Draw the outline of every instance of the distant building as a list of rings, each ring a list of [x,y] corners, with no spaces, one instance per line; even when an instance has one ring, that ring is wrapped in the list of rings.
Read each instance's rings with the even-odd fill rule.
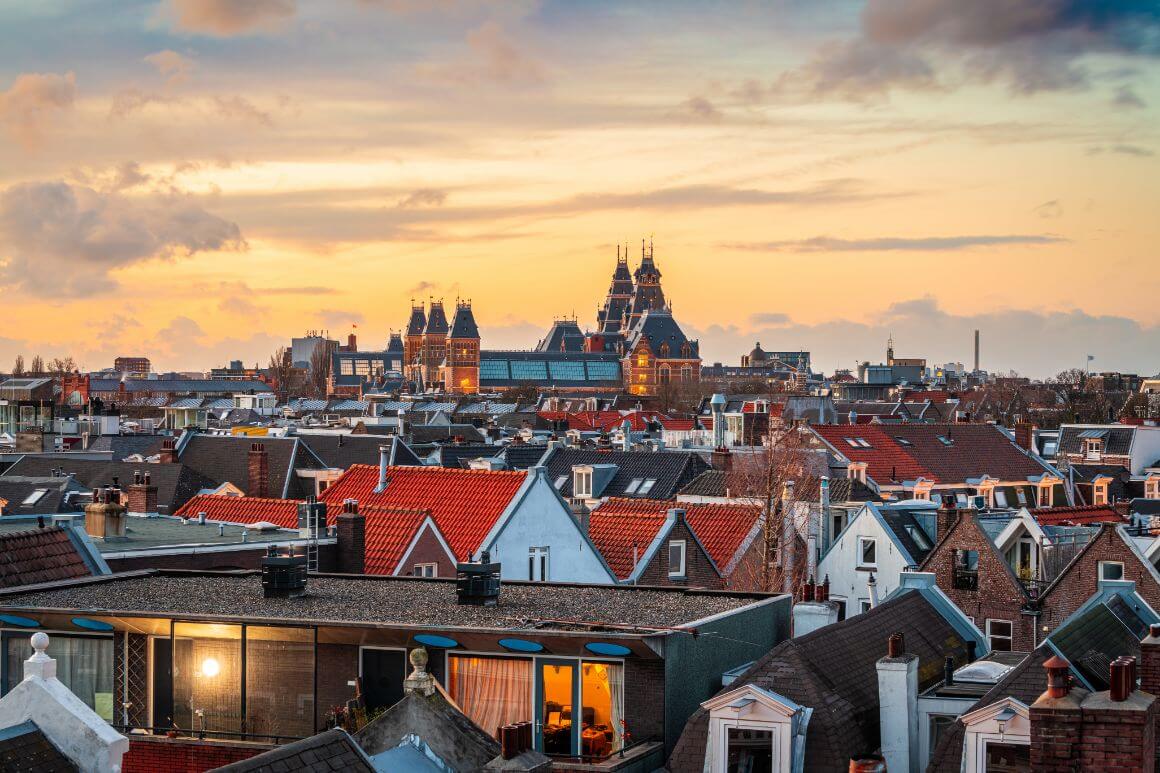
[[[151,362],[147,357],[116,357],[113,368],[117,373],[135,375],[147,375],[152,371]]]
[[[805,351],[783,351],[767,352],[762,349],[759,341],[752,350],[740,358],[740,366],[729,366],[718,363],[701,368],[701,380],[732,381],[744,381],[763,380],[771,383],[781,382],[799,389],[804,388],[812,378],[810,353]]]

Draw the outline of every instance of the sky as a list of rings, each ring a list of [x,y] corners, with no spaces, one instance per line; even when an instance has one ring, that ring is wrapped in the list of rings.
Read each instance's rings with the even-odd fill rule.
[[[17,355],[72,356],[86,369],[109,367],[115,355],[149,355],[157,369],[202,370],[236,359],[264,364],[277,347],[313,328],[341,337],[357,326],[361,349],[380,348],[405,324],[412,298],[471,299],[486,348],[531,348],[558,316],[592,326],[622,243],[637,261],[643,239],[650,239],[675,316],[709,362],[734,363],[758,341],[767,350],[810,350],[820,371],[880,360],[892,334],[897,355],[971,364],[973,330],[980,329],[983,368],[1039,376],[1082,366],[1153,374],[1160,368],[1160,5],[1152,0],[770,0],[766,2],[556,2],[552,0],[0,0],[0,371]]]

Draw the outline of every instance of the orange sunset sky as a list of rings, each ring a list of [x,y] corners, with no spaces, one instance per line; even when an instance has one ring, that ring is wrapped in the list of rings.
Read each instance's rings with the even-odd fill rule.
[[[159,369],[207,369],[235,358],[262,363],[291,336],[318,327],[342,336],[357,322],[362,348],[381,347],[405,322],[411,297],[472,298],[486,348],[532,347],[556,316],[575,314],[589,326],[610,279],[618,243],[628,243],[634,259],[649,236],[677,317],[708,361],[734,362],[758,340],[767,349],[810,349],[824,371],[880,357],[891,332],[899,355],[970,362],[972,329],[982,330],[984,368],[1041,376],[1082,365],[1152,374],[1160,369],[1160,12],[1155,3],[1081,0],[869,0],[865,2],[420,2],[416,0],[176,0],[116,3],[0,0],[0,371],[18,354],[74,355],[84,368],[108,367],[116,355],[147,355]]]

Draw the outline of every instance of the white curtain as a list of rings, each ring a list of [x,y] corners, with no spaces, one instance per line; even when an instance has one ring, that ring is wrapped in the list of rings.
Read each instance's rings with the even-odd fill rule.
[[[453,656],[449,660],[449,692],[462,711],[487,733],[496,736],[501,726],[532,719],[532,684],[533,672],[532,661],[523,659]]]
[[[609,690],[611,698],[611,722],[614,732],[613,751],[619,750],[623,745],[624,694],[623,665],[617,664],[607,664]]]

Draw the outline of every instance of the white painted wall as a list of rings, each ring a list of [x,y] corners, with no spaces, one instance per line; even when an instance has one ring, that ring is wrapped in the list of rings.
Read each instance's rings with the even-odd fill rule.
[[[1160,427],[1138,426],[1135,431],[1135,438],[1133,444],[1131,458],[1131,473],[1135,476],[1140,476],[1145,468],[1160,460]]]
[[[870,510],[870,506],[864,506],[821,560],[818,572],[819,580],[829,576],[830,582],[830,598],[846,601],[846,618],[861,613],[861,601],[869,598],[867,582],[870,572],[858,570],[860,556],[859,537],[871,537],[877,539],[877,567],[873,573],[877,583],[878,598],[882,600],[899,587],[899,577],[907,565],[907,560],[895,545],[887,530]]]
[[[510,580],[528,580],[528,561],[529,547],[550,547],[549,581],[609,584],[616,582],[595,549],[585,537],[571,512],[552,487],[549,480],[532,468],[529,472],[530,484],[517,497],[517,503],[505,522],[497,525],[498,534],[493,532],[484,543],[491,552],[492,560],[501,562],[501,577]]]

